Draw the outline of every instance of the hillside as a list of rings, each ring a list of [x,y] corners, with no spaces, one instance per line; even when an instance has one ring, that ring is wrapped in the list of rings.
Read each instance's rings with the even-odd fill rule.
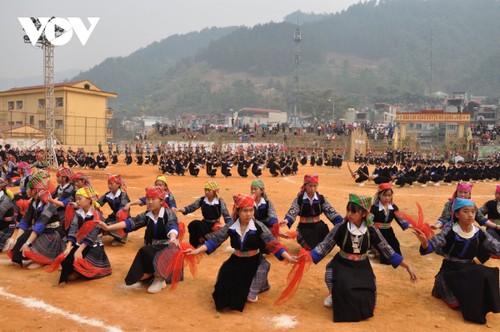
[[[75,78],[86,78],[120,95],[114,106],[131,114],[143,113],[175,116],[188,112],[220,112],[249,106],[290,110],[293,102],[294,52],[296,46],[293,39],[297,19],[300,23],[302,39],[300,46],[301,67],[299,72],[301,93],[325,96],[340,103],[338,109],[363,106],[376,100],[395,99],[404,101],[406,95],[425,95],[432,91],[465,91],[478,95],[498,96],[500,89],[500,2],[496,0],[381,0],[356,4],[339,13],[322,15],[298,13],[289,14],[283,22],[262,24],[252,27],[213,28],[190,34],[171,37],[140,50],[125,58],[111,58]],[[301,105],[301,111],[308,113],[311,109],[331,107],[324,103],[312,107]],[[432,55],[432,82],[430,78],[431,51]]]

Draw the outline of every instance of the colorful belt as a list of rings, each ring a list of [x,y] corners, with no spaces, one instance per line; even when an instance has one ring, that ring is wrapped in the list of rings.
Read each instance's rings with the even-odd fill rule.
[[[204,219],[202,220],[210,223],[215,223],[220,221],[220,217],[219,219],[210,220],[206,219]]]
[[[469,263],[473,260],[469,259],[462,259],[454,257],[446,257],[443,259],[454,262],[467,263]]]
[[[368,255],[366,254],[356,254],[346,253],[345,251],[341,250],[340,249],[339,254],[340,256],[348,260],[355,261],[360,261],[364,260],[368,258]]]
[[[242,251],[235,249],[235,250],[234,254],[239,257],[251,257],[256,255],[259,254],[260,250],[258,249],[254,250]]]
[[[391,224],[392,223],[386,223],[374,222],[374,226],[379,229],[388,229],[392,227]]]
[[[319,216],[315,216],[313,217],[300,217],[300,223],[316,223],[320,221],[320,217]]]

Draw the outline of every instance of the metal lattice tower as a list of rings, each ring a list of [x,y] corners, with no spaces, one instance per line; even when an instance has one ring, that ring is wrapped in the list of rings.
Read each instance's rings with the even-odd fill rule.
[[[294,79],[294,87],[293,91],[294,97],[294,101],[293,118],[291,122],[292,126],[300,127],[300,124],[298,112],[299,106],[299,78],[300,54],[301,30],[297,22],[297,26],[294,35],[295,48],[294,53],[293,59],[295,68]]]
[[[44,77],[45,97],[46,119],[46,162],[51,166],[57,166],[57,162],[55,148],[56,148],[55,125],[55,121],[54,106],[55,102],[54,91],[54,47],[49,41],[46,44],[42,46],[44,51]]]
[[[45,105],[46,113],[45,126],[46,132],[45,136],[46,140],[46,149],[45,154],[46,162],[51,166],[57,166],[57,161],[55,147],[56,149],[55,124],[55,119],[54,108],[55,104],[54,89],[54,46],[43,31],[36,43],[36,46],[42,48],[44,52],[44,77],[45,99]],[[56,38],[64,33],[63,29],[57,26],[55,26],[54,34]],[[31,19],[38,31],[41,29],[41,24],[39,20],[33,17]],[[26,34],[24,38],[25,43],[31,43],[30,39]]]

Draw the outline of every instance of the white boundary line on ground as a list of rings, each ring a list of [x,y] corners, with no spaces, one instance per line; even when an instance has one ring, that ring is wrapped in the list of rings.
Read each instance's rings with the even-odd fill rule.
[[[46,303],[43,301],[35,299],[30,297],[26,298],[5,292],[3,287],[0,287],[0,296],[13,300],[29,308],[39,309],[52,314],[56,314],[61,316],[65,318],[76,322],[80,324],[84,324],[103,329],[110,332],[120,332],[122,331],[119,327],[108,326],[103,322],[95,319],[91,319],[69,312],[63,310]]]

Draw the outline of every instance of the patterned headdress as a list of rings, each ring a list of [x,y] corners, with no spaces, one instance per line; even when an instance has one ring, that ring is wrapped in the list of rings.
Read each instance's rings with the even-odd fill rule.
[[[217,191],[219,190],[219,186],[218,186],[217,182],[213,181],[207,181],[204,186],[204,189],[207,189]]]
[[[97,202],[98,198],[98,194],[94,189],[92,186],[87,186],[81,188],[76,191],[75,196],[80,195],[89,199],[92,201],[92,206],[97,209],[99,209],[101,205]]]
[[[254,207],[255,200],[255,196],[253,195],[238,194],[233,196],[234,203],[236,208],[249,207]]]
[[[43,190],[47,190],[49,187],[50,178],[50,174],[46,171],[42,169],[37,169],[31,176],[28,186],[38,191]]]
[[[157,186],[150,186],[145,189],[146,191],[146,197],[154,198],[158,198],[162,200],[165,198],[166,192],[159,187]]]
[[[109,174],[108,179],[108,183],[110,182],[119,184],[121,190],[126,191],[126,186],[123,180],[121,175],[119,174]]]
[[[161,181],[165,183],[166,186],[168,186],[168,184],[167,177],[164,175],[159,175],[161,176],[157,176],[157,179],[156,177],[155,182],[157,181]]]
[[[20,169],[24,170],[25,174],[31,174],[31,165],[26,162],[22,161],[17,164],[18,169]]]
[[[353,194],[349,194],[349,201],[347,202],[351,202],[354,203],[358,205],[362,208],[367,211],[369,211],[372,204],[372,198],[367,196]]]
[[[66,178],[71,179],[73,174],[72,170],[70,168],[64,167],[62,168],[61,168],[57,171],[56,175],[62,177],[68,177]]]
[[[302,190],[300,191],[305,191],[305,185],[311,183],[318,183],[319,177],[318,175],[314,174],[306,174],[305,176],[304,174],[304,179],[303,184],[300,189]]]

